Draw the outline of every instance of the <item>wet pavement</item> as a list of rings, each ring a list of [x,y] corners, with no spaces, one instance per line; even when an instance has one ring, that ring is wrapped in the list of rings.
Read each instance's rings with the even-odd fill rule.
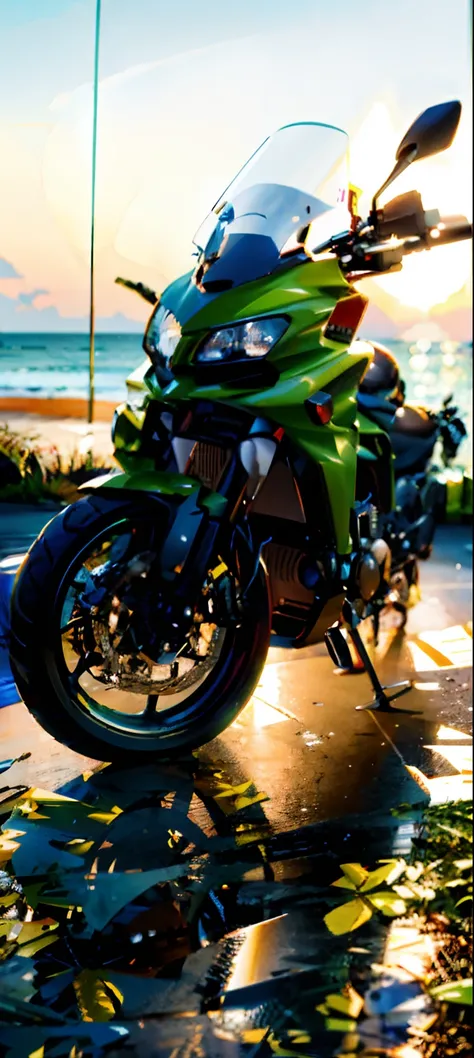
[[[469,731],[472,718],[470,694],[472,637],[471,618],[472,590],[472,553],[470,529],[462,527],[440,527],[435,553],[421,569],[422,600],[410,611],[406,637],[383,636],[377,656],[380,673],[387,685],[409,677],[415,681],[414,689],[398,703],[403,713],[356,712],[354,706],[372,701],[370,683],[365,675],[337,676],[323,644],[296,650],[273,645],[255,697],[227,732],[201,751],[200,757],[226,769],[236,783],[250,777],[269,794],[265,815],[273,827],[283,829],[332,818],[354,811],[370,811],[414,795],[413,780],[405,773],[403,762],[419,766],[427,757],[422,745],[433,745],[440,723]],[[16,782],[58,789],[94,763],[57,744],[33,720],[21,702],[6,708],[0,715],[4,757],[16,757],[28,749],[32,758],[14,768]],[[431,766],[437,774],[442,764],[434,755]]]
[[[107,840],[101,832],[85,855],[87,868],[100,879],[128,879],[164,866],[177,880],[162,917],[142,898],[131,915],[117,907],[121,954],[113,929],[108,941],[104,895],[86,909],[88,936],[101,937],[95,966],[108,966],[107,978],[122,994],[120,1025],[127,1026],[129,1053],[170,1058],[282,1054],[335,1055],[341,1040],[351,1035],[348,1027],[326,1031],[328,1014],[313,1013],[329,992],[338,993],[349,977],[363,986],[368,959],[380,963],[388,938],[375,915],[355,935],[332,936],[322,918],[339,890],[328,890],[345,862],[375,865],[380,859],[407,854],[414,825],[393,815],[392,810],[402,804],[418,805],[470,796],[471,672],[471,613],[472,549],[468,527],[441,527],[433,557],[421,569],[422,599],[411,612],[405,637],[386,627],[375,657],[385,683],[411,678],[415,685],[393,714],[354,710],[372,698],[367,676],[335,676],[323,645],[293,651],[275,642],[255,696],[231,728],[192,758],[167,767],[120,769],[109,766],[90,775],[96,764],[58,745],[38,727],[20,702],[0,710],[3,758],[16,758],[28,750],[32,757],[13,766],[4,783],[58,792],[89,806],[108,805]],[[50,855],[29,832],[13,858],[14,869],[24,878],[39,873]],[[364,1028],[357,1030],[364,1045],[397,1042],[397,1029],[386,1017],[382,1030],[366,998]],[[84,839],[80,808],[77,819],[52,823],[66,840]],[[39,793],[37,819],[54,818],[59,805],[42,808]],[[150,925],[159,947],[143,950]],[[69,963],[63,952],[57,966],[52,955],[50,976]],[[84,903],[76,894],[70,906]]]

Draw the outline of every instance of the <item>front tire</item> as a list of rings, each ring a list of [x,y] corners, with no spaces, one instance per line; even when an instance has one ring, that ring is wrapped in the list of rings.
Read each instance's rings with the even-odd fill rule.
[[[129,730],[107,723],[106,716],[93,714],[81,705],[81,695],[72,695],[65,674],[65,666],[61,651],[60,619],[60,601],[67,578],[72,578],[77,558],[114,524],[156,523],[158,509],[151,498],[137,494],[134,498],[105,496],[97,493],[82,498],[55,517],[45,528],[31,549],[19,571],[12,596],[11,623],[11,665],[18,689],[28,709],[46,731],[63,744],[81,754],[103,761],[124,763],[134,756],[142,759],[167,759],[190,752],[216,737],[231,724],[251,696],[258,682],[266,657],[270,638],[271,617],[266,574],[261,564],[249,588],[243,620],[226,631],[226,648],[211,671],[188,697],[184,709],[170,709],[157,717],[156,726],[145,731]]]

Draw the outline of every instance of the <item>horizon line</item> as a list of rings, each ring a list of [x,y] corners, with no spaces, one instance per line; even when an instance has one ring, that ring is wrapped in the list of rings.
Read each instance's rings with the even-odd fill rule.
[[[32,336],[45,338],[54,336],[73,337],[71,336],[83,337],[87,337],[89,333],[88,330],[75,331],[69,330],[61,331],[57,330],[53,331],[14,331],[10,330],[4,331],[0,330],[0,342],[3,337],[15,336],[30,337]],[[116,337],[136,336],[144,334],[144,327],[136,330],[126,330],[122,331],[106,330],[95,330],[96,335]],[[373,333],[371,338],[376,341],[406,341],[401,336],[393,337],[395,336],[377,334]],[[472,344],[472,334],[469,338],[453,339],[462,343]],[[432,340],[436,342],[437,338]],[[446,339],[440,339],[441,342]],[[364,340],[370,340],[370,338]]]

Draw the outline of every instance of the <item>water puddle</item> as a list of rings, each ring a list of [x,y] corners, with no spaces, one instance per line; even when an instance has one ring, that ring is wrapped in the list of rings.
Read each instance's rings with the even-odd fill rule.
[[[428,1029],[433,1006],[422,984],[431,952],[414,924],[390,924],[408,909],[406,862],[417,820],[374,813],[360,817],[300,827],[286,833],[273,833],[264,813],[267,796],[250,778],[235,782],[225,771],[192,758],[177,765],[120,769],[105,765],[69,784],[62,792],[4,787],[0,811],[2,822],[0,889],[0,1039],[6,1055],[62,1058],[77,1053],[100,1055],[125,1043],[128,1055],[179,1057],[301,1056],[349,1055],[375,1047],[393,1050]],[[305,745],[320,745],[323,739],[305,730]]]

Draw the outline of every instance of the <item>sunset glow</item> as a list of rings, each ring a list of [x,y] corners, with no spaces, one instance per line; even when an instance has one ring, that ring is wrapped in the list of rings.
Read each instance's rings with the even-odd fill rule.
[[[113,284],[117,273],[141,280],[159,290],[192,265],[192,235],[215,200],[259,143],[280,125],[297,120],[319,120],[345,127],[351,136],[351,181],[363,189],[361,208],[367,212],[372,194],[391,169],[395,148],[409,123],[423,107],[444,98],[462,98],[464,111],[455,146],[445,154],[413,166],[389,191],[388,198],[415,187],[421,191],[426,208],[438,207],[442,213],[470,214],[471,182],[469,54],[466,42],[468,4],[460,3],[450,19],[451,48],[446,54],[439,7],[421,0],[416,10],[404,0],[414,41],[424,39],[426,18],[431,18],[430,56],[397,72],[380,54],[370,56],[371,83],[351,88],[347,78],[336,76],[327,44],[335,32],[331,18],[306,0],[289,16],[276,9],[271,32],[260,11],[251,14],[246,0],[238,18],[224,18],[219,32],[206,8],[200,14],[199,30],[185,32],[177,13],[167,12],[167,47],[159,48],[164,25],[148,1],[138,9],[127,0],[104,0],[100,68],[96,229],[97,308],[100,318],[122,313],[131,321],[143,321],[147,307]],[[0,328],[21,330],[23,326],[61,329],[61,318],[86,318],[88,305],[92,91],[93,1],[56,0],[50,20],[14,21],[6,32],[2,76],[5,82],[0,109],[0,151],[9,164],[0,169],[0,200],[3,206],[0,253]],[[463,244],[408,258],[402,271],[371,284],[371,297],[392,320],[404,315],[412,325],[455,295],[457,308],[470,304],[470,246]],[[344,32],[338,42],[339,68],[350,70],[354,51],[362,53],[367,41],[363,16],[344,0]],[[298,41],[304,25],[305,38],[312,40],[312,60],[301,64],[297,81],[287,76],[289,36]],[[7,90],[17,74],[9,59],[9,40],[20,39],[30,77],[20,82],[15,96]],[[398,29],[383,8],[378,33],[390,32],[393,48],[402,43],[402,10]],[[119,9],[122,20],[120,38],[114,14]],[[41,101],[35,87],[41,69]]]
[[[413,188],[420,191],[426,209],[438,208],[442,216],[463,214],[471,218],[472,180],[471,174],[472,140],[471,131],[464,115],[452,148],[447,152],[414,165],[389,188],[381,200],[381,204]],[[402,271],[376,280],[377,285],[403,304],[426,312],[449,297],[468,283],[471,275],[472,246],[467,242],[413,255],[405,259]],[[387,104],[377,101],[353,138],[351,149],[351,178],[364,192],[360,202],[365,215],[369,211],[371,193],[383,180],[387,172],[387,159],[392,159],[396,148],[405,130],[402,122],[396,121]],[[470,298],[466,291],[466,304]]]

